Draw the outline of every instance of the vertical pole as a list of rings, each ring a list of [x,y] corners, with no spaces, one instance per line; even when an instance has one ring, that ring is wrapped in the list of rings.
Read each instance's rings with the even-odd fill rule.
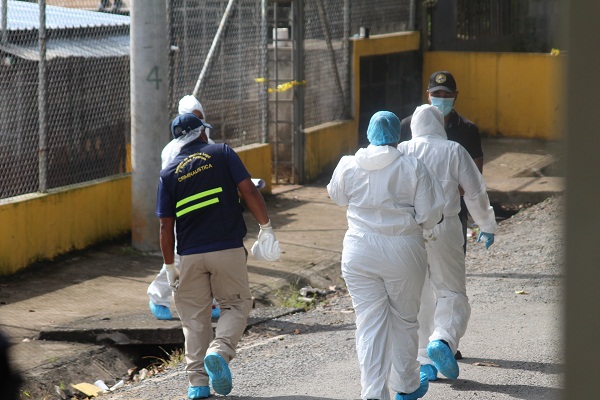
[[[174,68],[175,64],[175,60],[178,56],[178,49],[176,50],[173,46],[174,41],[173,34],[173,27],[174,17],[173,19],[174,6],[171,1],[167,1],[167,21],[166,23],[168,47],[169,48],[168,55],[168,96],[167,105],[169,114],[167,115],[171,118],[172,106],[174,104],[175,88],[175,73]],[[176,110],[177,112],[177,105]]]
[[[342,40],[343,44],[343,61],[345,69],[345,74],[346,74],[344,82],[346,96],[344,115],[348,119],[352,118],[353,111],[352,113],[353,106],[351,76],[352,76],[351,57],[351,48],[349,39],[351,35],[351,4],[350,0],[344,0],[343,21],[343,36]]]
[[[161,166],[160,153],[168,138],[168,66],[167,11],[166,0],[131,0],[131,60],[130,64],[131,86],[131,119],[132,197],[132,244],[135,249],[142,251],[159,251],[159,237],[158,220],[154,213],[159,172]]]
[[[273,98],[274,107],[273,116],[274,127],[273,160],[275,175],[275,183],[279,183],[279,178],[281,174],[281,166],[279,158],[279,151],[280,149],[279,140],[281,136],[280,131],[279,122],[280,118],[279,113],[279,92],[275,90]],[[278,51],[279,45],[277,38],[276,29],[278,26],[278,18],[279,2],[272,2],[273,11],[274,25],[273,42],[273,65],[274,75],[273,79],[276,87],[280,84],[279,75],[279,55]],[[293,132],[291,136],[293,137]]]
[[[7,42],[7,0],[2,0],[1,21],[2,38],[1,39],[3,44]]]
[[[262,104],[261,127],[261,143],[268,143],[268,28],[267,15],[268,7],[267,0],[261,0],[261,70],[260,77],[266,80],[264,84],[259,86],[259,98]]]
[[[409,7],[409,19],[408,30],[410,31],[414,31],[415,29],[415,18],[416,14],[415,7],[415,1],[417,0],[410,0]]]
[[[47,159],[48,155],[47,120],[47,112],[46,108],[47,100],[47,79],[46,56],[46,4],[45,0],[39,0],[39,28],[38,35],[39,55],[38,92],[38,112],[39,134],[38,153],[39,161],[39,191],[43,193],[47,191]]]
[[[293,161],[295,172],[295,183],[304,184],[304,91],[304,84],[294,86],[293,114],[294,154]],[[293,65],[294,81],[301,82],[305,81],[304,66],[304,0],[296,0],[292,3],[294,8],[293,13],[294,23],[292,28],[293,40]]]

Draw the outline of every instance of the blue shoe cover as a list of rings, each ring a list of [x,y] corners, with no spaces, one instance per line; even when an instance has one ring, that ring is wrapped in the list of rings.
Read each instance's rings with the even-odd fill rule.
[[[439,372],[450,379],[456,379],[459,375],[459,366],[449,346],[440,340],[433,340],[427,347],[427,354]]]
[[[217,307],[212,309],[211,317],[215,319],[218,319],[220,316],[220,308]]]
[[[212,386],[215,392],[222,395],[228,395],[232,389],[232,379],[230,370],[227,363],[223,358],[223,357],[216,353],[209,353],[204,359],[204,363],[205,369],[211,381]]]
[[[425,364],[420,366],[420,373],[421,373],[425,374],[429,382],[430,381],[435,381],[438,379],[437,374],[438,370],[437,369],[434,365],[429,364]]]
[[[189,386],[188,389],[188,398],[191,399],[199,399],[208,398],[210,395],[210,390],[209,386]]]
[[[170,311],[168,307],[161,305],[157,305],[151,301],[149,301],[149,306],[152,313],[157,319],[162,320],[171,320],[172,316]]]
[[[411,393],[405,394],[401,393],[397,393],[395,399],[398,400],[416,400],[421,398],[427,393],[429,386],[429,382],[426,375],[424,373],[420,373],[420,385],[418,389]]]

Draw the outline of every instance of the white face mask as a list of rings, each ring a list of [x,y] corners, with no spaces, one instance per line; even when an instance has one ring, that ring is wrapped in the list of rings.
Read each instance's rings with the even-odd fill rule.
[[[451,111],[452,110],[455,98],[430,97],[431,103],[431,104],[435,106],[441,111],[444,116],[447,116]]]

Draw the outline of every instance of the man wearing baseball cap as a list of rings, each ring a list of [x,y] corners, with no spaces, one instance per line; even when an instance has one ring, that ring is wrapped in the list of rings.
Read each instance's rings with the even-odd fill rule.
[[[447,139],[458,143],[465,148],[475,163],[479,171],[482,172],[483,166],[483,153],[480,134],[477,125],[457,112],[454,108],[459,93],[454,76],[448,71],[436,71],[430,77],[427,92],[429,103],[437,107],[442,113],[444,117],[444,128],[447,135]],[[464,191],[459,187],[461,197],[460,202],[461,208],[458,215],[462,225],[463,235],[463,250],[466,255],[466,242],[468,210],[462,196]],[[412,115],[405,118],[401,121],[400,143],[412,139],[411,123]],[[421,308],[425,310],[434,306],[432,292],[427,280],[424,288]],[[420,352],[427,345],[428,339],[419,334],[419,344]],[[457,350],[455,358],[462,359],[461,353]],[[436,380],[435,373],[429,379]]]
[[[483,153],[480,134],[477,125],[457,112],[454,108],[459,93],[454,76],[448,71],[436,71],[430,77],[427,93],[429,103],[439,108],[444,116],[444,128],[447,134],[448,139],[459,143],[465,148],[475,163],[481,173],[483,169]],[[401,120],[400,142],[407,141],[412,138],[412,132],[410,126],[412,119],[412,115]],[[461,210],[459,215],[463,228],[463,234],[465,239],[463,247],[466,254],[466,241],[468,210],[461,196]]]
[[[454,108],[459,93],[454,76],[448,71],[436,71],[430,77],[427,93],[429,103],[438,107],[444,116],[445,127],[448,139],[459,143],[466,149],[473,159],[481,173],[483,167],[483,153],[480,135],[478,127],[471,121],[458,113]],[[401,127],[400,142],[410,140],[413,136],[410,128],[411,116],[404,118],[401,122]]]
[[[228,364],[236,355],[236,347],[245,329],[252,302],[248,280],[247,255],[243,240],[247,233],[240,196],[259,226],[258,244],[251,248],[255,258],[275,262],[281,254],[262,195],[252,182],[249,172],[233,149],[226,144],[209,144],[203,129],[207,125],[193,113],[187,113],[174,118],[170,129],[174,139],[196,134],[195,139],[184,145],[174,159],[161,170],[158,186],[156,214],[160,219],[160,246],[168,283],[174,293],[175,305],[182,323],[185,340],[186,371],[189,379],[188,399],[208,398],[210,394],[209,382],[216,394],[227,395],[232,389],[232,377]],[[214,334],[211,322],[212,299],[217,299],[221,312]],[[175,264],[175,243],[180,265]]]
[[[205,122],[206,116],[201,103],[192,95],[186,95],[180,99],[178,108],[179,116],[174,120],[172,124],[175,128],[172,132],[173,139],[164,147],[161,153],[162,164],[162,168],[166,167],[179,153],[183,146],[203,135],[205,140],[210,144],[216,143],[211,140],[209,130],[212,126]],[[172,292],[167,279],[166,270],[162,268],[148,287],[147,292],[149,299],[149,306],[150,310],[155,317],[160,320],[172,320],[172,315],[170,309],[172,301]],[[213,301],[212,317],[216,319],[220,316],[220,310],[216,301]],[[199,123],[191,117],[191,113],[201,120],[201,124],[195,129],[190,128]],[[179,265],[179,257],[175,253],[175,263]]]

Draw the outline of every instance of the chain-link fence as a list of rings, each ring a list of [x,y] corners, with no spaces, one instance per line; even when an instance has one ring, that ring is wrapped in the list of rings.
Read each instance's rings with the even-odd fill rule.
[[[370,34],[382,34],[409,30],[414,28],[414,0],[306,0],[304,8],[305,14],[305,31],[304,54],[306,87],[305,102],[305,126],[310,127],[332,121],[345,119],[351,116],[350,76],[351,70],[350,59],[349,38],[359,34],[361,28]]]
[[[76,1],[48,2],[44,16],[46,23],[41,25],[40,8],[36,2],[3,1],[0,52],[0,197],[4,198],[92,180],[124,172],[126,161],[126,146],[129,136],[129,17],[113,13],[97,12],[97,2]],[[73,8],[59,7],[54,3],[68,3]]]
[[[197,91],[196,96],[203,105],[206,116],[206,121],[212,125],[211,138],[216,141],[225,142],[234,147],[263,141],[263,116],[266,112],[266,88],[263,83],[256,82],[264,77],[266,69],[266,31],[261,22],[262,18],[261,1],[240,0],[233,2],[226,0],[177,0],[169,2],[171,57],[171,109],[173,116],[177,111],[177,103],[182,96]],[[220,24],[222,28],[222,36],[217,36]]]
[[[45,10],[37,2],[0,0],[1,16],[0,69],[0,199],[86,182],[126,172],[128,145],[130,141],[130,116],[129,1],[109,0],[47,0]],[[267,93],[282,82],[268,81],[274,61],[269,62],[269,51],[273,51],[273,28],[279,27],[268,17],[275,6],[291,9],[296,1],[220,0],[171,0],[166,2],[168,9],[168,32],[170,44],[170,117],[176,116],[178,99],[194,92],[204,107],[207,121],[213,126],[211,137],[218,142],[226,142],[233,147],[268,141],[268,119],[279,118],[269,114]],[[414,0],[304,0],[304,105],[304,127],[347,118],[351,116],[349,37],[357,33],[360,27],[368,27],[372,35],[410,29],[414,21]],[[165,141],[169,134],[165,126]]]

